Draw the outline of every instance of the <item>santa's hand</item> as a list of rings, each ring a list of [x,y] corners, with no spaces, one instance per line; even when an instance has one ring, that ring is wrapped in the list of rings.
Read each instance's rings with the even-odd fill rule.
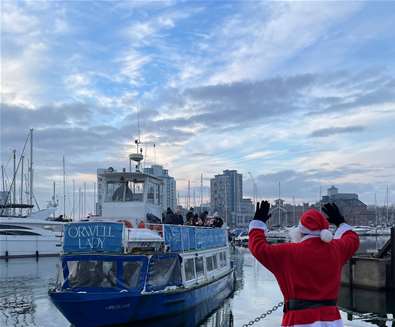
[[[322,211],[326,214],[328,218],[328,222],[337,226],[337,228],[340,224],[345,222],[344,216],[341,213],[339,209],[335,203],[330,204],[329,202],[322,207]]]
[[[270,207],[270,203],[267,201],[261,201],[261,203],[257,202],[255,215],[254,216],[254,220],[259,220],[265,223],[270,219],[271,215],[272,214],[269,214]]]

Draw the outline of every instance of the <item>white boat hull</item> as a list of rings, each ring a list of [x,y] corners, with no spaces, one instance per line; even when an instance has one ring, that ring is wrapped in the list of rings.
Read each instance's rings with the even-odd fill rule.
[[[0,235],[0,259],[22,257],[49,256],[56,256],[60,254],[61,248],[61,238],[56,236],[19,236],[5,235],[7,236]]]

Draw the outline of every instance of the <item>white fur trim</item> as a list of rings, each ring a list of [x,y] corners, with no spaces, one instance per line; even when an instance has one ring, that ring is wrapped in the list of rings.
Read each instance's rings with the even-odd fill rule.
[[[337,229],[335,233],[334,239],[340,239],[346,231],[353,230],[352,226],[349,225],[345,223],[342,223]]]
[[[264,231],[267,231],[268,229],[267,225],[263,222],[259,220],[252,220],[249,225],[249,232],[253,229],[260,229]]]
[[[343,327],[344,325],[342,320],[340,318],[339,320],[329,321],[317,321],[313,323],[307,324],[300,324],[289,326],[281,326],[284,327]]]
[[[302,234],[318,236],[320,236],[320,232],[319,230],[313,231],[307,228],[303,225],[299,223],[298,227]]]
[[[320,231],[320,237],[323,242],[327,243],[331,242],[331,241],[333,238],[333,236],[331,232],[327,229],[324,229]]]

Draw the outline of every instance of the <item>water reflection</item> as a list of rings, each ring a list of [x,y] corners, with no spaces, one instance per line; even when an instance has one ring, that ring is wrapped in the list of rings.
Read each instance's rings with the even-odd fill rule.
[[[143,323],[145,327],[155,326],[190,327],[196,326],[207,327],[226,327],[241,326],[269,309],[282,300],[282,295],[275,280],[273,275],[255,260],[247,249],[235,248],[232,254],[236,274],[235,293],[223,302],[215,303],[216,311],[212,311],[213,307],[203,303],[194,309],[175,317],[168,317],[155,322]],[[42,258],[37,262],[32,259],[15,259],[8,262],[0,261],[0,326],[38,326],[49,327],[54,326],[65,327],[70,325],[49,300],[47,293],[49,283],[55,283],[57,258]],[[378,292],[356,289],[351,289],[343,287],[340,292],[339,305],[346,309],[361,313],[368,312],[374,314],[361,321],[342,311],[342,316],[345,326],[392,326],[389,322],[385,325],[382,321],[378,321],[377,317],[395,313],[395,293]],[[283,312],[279,309],[260,322],[260,326],[271,327],[279,327]],[[362,250],[371,249],[377,247],[375,237],[362,240]],[[385,243],[385,239],[380,240],[380,243]]]

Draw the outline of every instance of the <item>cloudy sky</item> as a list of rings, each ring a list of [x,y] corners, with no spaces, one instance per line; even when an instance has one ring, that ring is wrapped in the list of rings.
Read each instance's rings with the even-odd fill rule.
[[[395,2],[374,2],[164,1],[2,1],[1,40],[1,161],[10,174],[12,148],[20,151],[29,128],[34,128],[35,144],[36,193],[42,204],[48,199],[53,179],[60,185],[62,156],[66,158],[68,193],[74,178],[78,189],[85,181],[91,190],[97,167],[127,167],[127,154],[133,151],[139,119],[148,165],[155,161],[164,165],[175,178],[182,198],[188,181],[197,188],[203,172],[206,193],[210,177],[226,169],[236,169],[243,173],[246,197],[252,194],[251,172],[258,186],[258,197],[275,198],[280,181],[282,196],[289,200],[294,196],[297,201],[318,201],[320,191],[333,184],[346,192],[358,192],[363,201],[373,204],[375,192],[379,205],[384,203],[386,185],[395,190]],[[391,201],[395,201],[395,192],[391,190]]]

